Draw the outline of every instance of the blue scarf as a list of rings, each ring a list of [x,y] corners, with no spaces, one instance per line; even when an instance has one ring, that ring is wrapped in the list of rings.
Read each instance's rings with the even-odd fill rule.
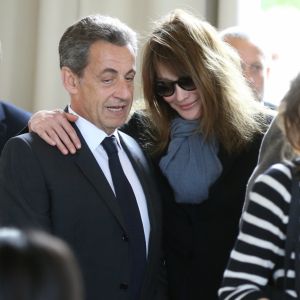
[[[199,124],[198,120],[189,121],[178,117],[173,120],[171,124],[171,140],[169,144],[167,154],[161,158],[159,165],[161,170],[168,180],[175,194],[175,202],[180,203],[198,204],[207,199],[210,186],[215,182],[222,172],[222,165],[217,156],[218,148],[218,142],[214,139],[209,142],[204,140],[203,135],[197,131]]]

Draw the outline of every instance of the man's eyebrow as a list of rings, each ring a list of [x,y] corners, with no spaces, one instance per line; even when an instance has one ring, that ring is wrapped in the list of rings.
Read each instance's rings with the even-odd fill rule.
[[[117,74],[118,72],[118,71],[112,68],[108,68],[104,69],[101,73],[101,74],[110,73]]]
[[[111,68],[107,68],[103,70],[100,74],[101,75],[108,73],[114,74],[118,74],[119,72],[115,69]],[[136,70],[135,69],[131,69],[125,74],[127,75],[132,73],[136,74]]]
[[[136,70],[134,69],[129,70],[126,74],[126,75],[131,74],[131,73],[136,74]]]

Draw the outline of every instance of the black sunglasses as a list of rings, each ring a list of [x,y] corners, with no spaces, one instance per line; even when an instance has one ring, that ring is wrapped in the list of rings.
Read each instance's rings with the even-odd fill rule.
[[[155,93],[159,96],[163,97],[167,97],[173,95],[175,91],[175,86],[176,84],[183,89],[187,91],[191,91],[196,89],[196,87],[193,81],[190,77],[181,77],[176,81],[166,81],[160,80],[156,81],[155,86]]]

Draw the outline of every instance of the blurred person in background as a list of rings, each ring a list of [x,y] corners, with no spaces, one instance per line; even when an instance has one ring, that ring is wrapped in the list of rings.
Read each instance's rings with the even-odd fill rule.
[[[262,38],[257,34],[255,35],[238,26],[229,27],[220,32],[220,35],[222,39],[236,50],[241,58],[241,62],[243,73],[246,79],[252,90],[257,101],[261,102],[273,109],[276,107],[265,99],[264,98],[265,90],[268,78],[269,78],[272,55],[265,43],[261,40]]]
[[[2,227],[0,230],[0,300],[83,300],[82,282],[80,273],[77,262],[68,246],[61,240],[49,234],[39,231],[23,231],[13,228],[6,228]]]

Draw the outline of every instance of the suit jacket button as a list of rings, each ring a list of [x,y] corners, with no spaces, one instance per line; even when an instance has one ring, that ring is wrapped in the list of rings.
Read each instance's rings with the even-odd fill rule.
[[[121,283],[120,285],[120,289],[125,290],[129,289],[128,288],[128,284],[126,283]]]
[[[128,236],[125,234],[122,235],[122,240],[124,241],[128,241]]]

